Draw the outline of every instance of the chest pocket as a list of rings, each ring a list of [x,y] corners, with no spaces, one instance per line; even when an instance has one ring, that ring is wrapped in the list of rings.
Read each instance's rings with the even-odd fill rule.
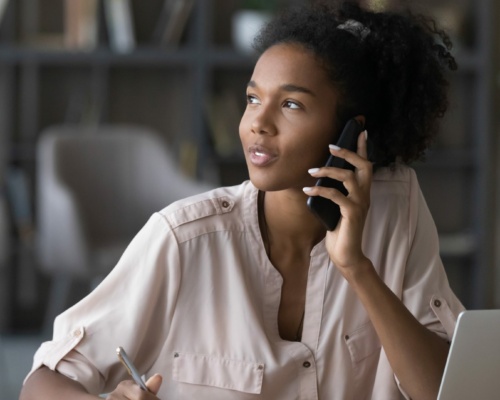
[[[173,374],[173,379],[178,382],[183,383],[208,386],[238,391],[251,394],[261,394],[264,369],[264,363],[251,362],[217,357],[208,355],[191,353],[175,353],[174,357]]]
[[[344,336],[344,340],[349,351],[352,362],[356,364],[363,360],[375,352],[380,349],[381,345],[377,334],[372,324],[367,322],[366,324]]]

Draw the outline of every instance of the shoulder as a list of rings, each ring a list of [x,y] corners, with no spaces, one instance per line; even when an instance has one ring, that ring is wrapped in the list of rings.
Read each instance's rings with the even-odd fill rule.
[[[416,173],[411,167],[403,164],[396,164],[391,167],[380,168],[374,175],[371,191],[371,201],[370,208],[372,212],[378,219],[399,220],[407,220],[412,227],[414,225],[423,201],[423,196],[421,192]]]
[[[257,190],[248,180],[239,185],[228,187],[220,187],[204,193],[196,195],[174,202],[162,210],[158,213],[171,229],[178,235],[188,237],[218,230],[239,229],[243,229],[244,225],[245,209],[250,207],[256,196]]]
[[[402,227],[409,232],[412,236],[419,220],[424,216],[431,224],[433,223],[425,200],[419,185],[416,173],[410,166],[397,163],[391,167],[379,168],[374,175],[371,193],[370,213],[374,223],[379,224],[383,221],[389,225],[393,224],[393,228],[397,225]]]
[[[374,173],[372,189],[372,197],[386,197],[390,195],[403,195],[409,198],[416,196],[420,190],[415,170],[405,164],[397,163],[390,167],[384,167],[379,169]]]
[[[396,163],[392,166],[388,167],[382,167],[376,170],[374,174],[373,181],[376,182],[394,182],[409,183],[416,178],[415,171],[410,167],[404,164]]]

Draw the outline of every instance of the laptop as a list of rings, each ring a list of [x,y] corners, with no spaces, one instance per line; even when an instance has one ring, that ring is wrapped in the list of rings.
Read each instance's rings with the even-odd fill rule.
[[[500,399],[500,310],[469,310],[463,312],[459,315],[438,396],[438,400],[490,400]]]

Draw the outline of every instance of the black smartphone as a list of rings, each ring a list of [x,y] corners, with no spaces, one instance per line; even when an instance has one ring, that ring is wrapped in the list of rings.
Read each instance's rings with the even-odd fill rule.
[[[339,206],[330,200],[319,196],[312,196],[307,199],[307,204],[310,210],[320,219],[327,230],[334,230],[339,220],[341,215]],[[355,119],[350,119],[346,124],[336,144],[338,146],[353,151],[357,151],[357,140],[359,135],[362,131],[363,125]],[[334,188],[340,191],[347,196],[347,191],[341,181],[325,177],[317,179],[316,186]],[[343,159],[330,155],[325,166],[354,170],[354,166]]]

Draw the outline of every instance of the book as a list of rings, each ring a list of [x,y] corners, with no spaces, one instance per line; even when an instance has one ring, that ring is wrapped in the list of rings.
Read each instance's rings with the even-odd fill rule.
[[[98,0],[66,0],[64,5],[65,9],[64,38],[65,47],[71,49],[89,51],[97,48],[98,36]]]
[[[26,172],[22,169],[18,167],[10,167],[6,173],[6,189],[7,197],[10,207],[12,219],[18,235],[22,242],[30,239],[34,230],[33,216],[31,207],[32,197],[31,199],[30,184]]]
[[[226,90],[221,93],[211,96],[205,104],[206,117],[209,125],[215,151],[218,156],[224,158],[238,156],[241,152],[241,143],[239,137],[239,123],[241,118],[242,112],[236,93],[230,90]]]
[[[192,178],[196,178],[197,173],[198,149],[197,145],[193,141],[185,140],[181,142],[179,152],[179,162],[181,171],[187,176]]]
[[[105,0],[104,9],[108,30],[108,34],[110,42],[110,46],[112,50],[121,53],[131,52],[136,46],[134,27],[130,0]]]
[[[0,26],[2,22],[7,9],[7,7],[9,0],[0,0]]]
[[[153,35],[153,41],[157,44],[164,46],[177,46],[181,40],[190,15],[194,5],[194,0],[165,0],[156,28]]]

